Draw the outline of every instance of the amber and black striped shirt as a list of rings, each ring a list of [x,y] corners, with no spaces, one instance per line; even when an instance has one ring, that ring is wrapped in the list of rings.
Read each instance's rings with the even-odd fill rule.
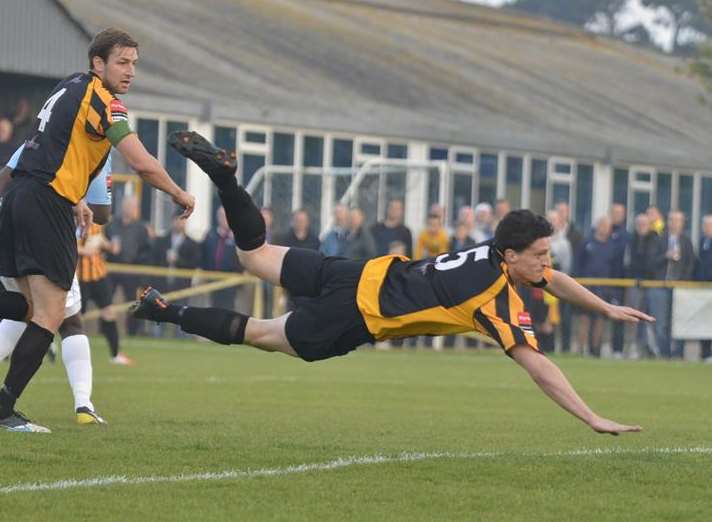
[[[418,335],[446,335],[474,330],[494,339],[506,350],[518,345],[528,345],[538,350],[530,317],[508,274],[507,266],[491,242],[485,242],[470,249],[413,262],[402,256],[385,256],[371,260],[365,266],[359,282],[357,297],[358,306],[368,328],[377,340]],[[545,286],[551,279],[551,270],[546,268],[543,280],[535,286]]]
[[[88,283],[100,280],[107,276],[107,268],[103,252],[101,250],[96,253],[91,255],[79,255],[79,260],[77,270],[77,275],[80,283]],[[86,239],[80,239],[78,243],[80,247],[84,247],[88,243],[95,241],[97,236],[104,237],[103,226],[93,223],[89,230]]]
[[[65,79],[56,86],[40,111],[34,128],[24,145],[24,149],[13,175],[28,175],[50,186],[57,194],[75,204],[84,197],[91,181],[98,175],[107,159],[112,145],[116,146],[124,137],[131,133],[127,111],[123,104],[106,89],[99,77],[92,73],[77,73]]]

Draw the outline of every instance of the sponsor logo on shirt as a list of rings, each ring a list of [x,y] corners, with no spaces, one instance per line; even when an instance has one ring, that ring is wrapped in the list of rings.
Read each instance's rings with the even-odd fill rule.
[[[535,335],[532,327],[532,321],[529,312],[520,312],[518,315],[518,320],[519,326],[526,334]]]
[[[128,111],[119,99],[112,99],[110,106],[112,118],[113,122],[122,121],[128,121]]]

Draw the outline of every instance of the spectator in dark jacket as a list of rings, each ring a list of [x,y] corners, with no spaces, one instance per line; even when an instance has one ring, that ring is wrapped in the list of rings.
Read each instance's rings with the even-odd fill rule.
[[[334,208],[334,221],[330,230],[324,235],[321,243],[320,250],[325,256],[336,256],[343,257],[345,254],[349,233],[349,211],[346,205],[338,203]]]
[[[121,217],[113,221],[106,229],[106,234],[111,243],[108,261],[116,263],[147,265],[152,264],[152,243],[147,224],[140,220],[140,209],[138,200],[132,196],[125,196],[122,201],[121,208]],[[136,290],[141,286],[149,283],[150,279],[146,276],[130,274],[112,273],[110,277],[112,284],[112,296],[120,286],[125,300],[133,300],[136,296]],[[127,330],[129,335],[135,335],[143,322],[135,320],[132,314],[127,314]]]
[[[701,281],[712,281],[712,214],[707,214],[703,220],[703,236],[700,242],[699,253],[699,258],[696,273],[696,280]],[[701,340],[701,354],[702,358],[705,362],[712,363],[712,340]]]
[[[465,222],[459,221],[456,226],[453,236],[450,238],[449,251],[453,252],[454,251],[469,249],[475,246],[475,240],[470,237],[470,226]]]
[[[239,263],[236,251],[236,247],[233,235],[228,225],[224,208],[221,206],[216,213],[216,227],[207,234],[202,246],[202,266],[204,270],[239,273],[243,271]],[[239,287],[233,286],[215,291],[211,295],[211,305],[216,308],[235,309],[235,302]]]
[[[376,243],[377,251],[377,255],[385,255],[389,253],[390,245],[395,242],[402,242],[405,246],[405,255],[412,258],[413,252],[413,244],[411,231],[403,223],[403,203],[399,200],[391,200],[388,204],[386,219],[382,222],[375,224],[371,230],[373,236]]]
[[[611,223],[609,217],[601,217],[596,223],[594,235],[584,243],[579,251],[577,264],[577,276],[587,278],[611,278],[616,254],[615,246],[611,239]],[[591,355],[600,356],[600,345],[604,324],[604,318],[598,314],[582,313],[579,318],[579,329],[578,342],[581,352],[585,354],[585,346],[589,346]],[[610,287],[592,286],[588,289],[605,301],[610,302],[611,298]]]
[[[612,274],[614,278],[625,278],[625,264],[624,260],[627,245],[630,239],[630,236],[626,228],[626,206],[615,202],[611,207],[610,213],[610,217],[612,225],[611,240],[614,245],[615,253],[613,269]],[[622,322],[614,321],[611,326],[611,344],[614,358],[622,358],[624,346],[624,326]],[[611,288],[611,295],[612,303],[616,305],[623,305],[625,300],[625,288]]]
[[[656,231],[652,228],[650,218],[645,212],[636,216],[634,233],[628,247],[627,258],[629,259],[628,272],[629,277],[640,280],[664,280],[667,264],[665,244]],[[664,289],[652,288],[634,288],[633,304],[657,318],[654,324],[654,335],[647,335],[651,328],[648,323],[638,323],[637,330],[637,343],[639,352],[660,355],[660,347],[669,342],[667,335],[667,304],[660,301],[660,294],[665,294]],[[654,344],[648,341],[654,336]]]
[[[364,215],[360,208],[355,208],[350,210],[350,227],[345,252],[345,256],[352,259],[369,259],[375,257],[377,252],[375,241],[370,231],[364,224]]]
[[[668,228],[662,240],[667,246],[666,256],[668,261],[665,279],[669,281],[689,280],[693,278],[695,263],[695,256],[691,239],[684,233],[685,221],[685,214],[680,211],[671,211],[668,215]],[[663,346],[660,352],[674,358],[683,358],[684,341],[677,340],[671,342],[670,346]],[[662,289],[667,293],[668,317],[672,316],[672,299],[673,293],[672,289]],[[669,339],[672,332],[668,331]]]
[[[289,247],[306,248],[306,249],[319,250],[320,246],[320,242],[317,236],[311,231],[310,224],[310,218],[307,212],[303,208],[293,212],[291,225],[287,232],[277,241],[277,244]]]

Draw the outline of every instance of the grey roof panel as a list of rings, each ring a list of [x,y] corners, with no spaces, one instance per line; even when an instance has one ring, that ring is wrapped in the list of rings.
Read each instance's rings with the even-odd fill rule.
[[[519,149],[604,159],[611,155],[619,161],[704,168],[712,165],[709,131],[712,126],[712,111],[697,101],[702,88],[675,69],[682,64],[660,55],[597,37],[572,27],[509,12],[443,0],[290,0],[122,1],[119,8],[111,0],[61,0],[68,10],[91,31],[112,24],[128,29],[141,43],[141,65],[136,84],[138,92],[126,97],[130,107],[150,109],[156,98],[139,93],[161,94],[212,104],[214,115],[232,119],[505,148]]]

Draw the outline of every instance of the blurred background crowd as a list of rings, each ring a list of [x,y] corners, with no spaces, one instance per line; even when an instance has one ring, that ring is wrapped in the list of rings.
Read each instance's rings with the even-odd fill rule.
[[[545,215],[555,231],[551,239],[552,267],[579,278],[628,279],[652,281],[712,281],[712,215],[704,216],[702,237],[695,241],[685,233],[685,214],[673,210],[665,217],[654,205],[635,217],[635,223],[626,224],[626,207],[614,203],[608,215],[598,219],[591,230],[578,230],[571,221],[568,203],[560,202]],[[470,248],[475,244],[492,238],[498,222],[512,207],[506,199],[499,199],[493,208],[489,203],[461,207],[453,228],[443,226],[444,209],[436,204],[429,209],[426,226],[421,230],[411,230],[404,223],[403,201],[389,200],[385,219],[369,226],[361,209],[335,205],[332,226],[319,236],[313,231],[311,214],[302,209],[293,212],[289,223],[274,223],[272,209],[263,208],[269,241],[280,245],[318,250],[326,255],[362,259],[395,253],[418,259],[436,256],[444,252]],[[684,343],[671,338],[672,288],[616,287],[617,281],[605,281],[587,287],[607,302],[635,306],[655,316],[657,321],[651,325],[626,326],[607,321],[605,317],[574,308],[536,287],[522,290],[532,316],[535,330],[543,350],[622,358],[653,357],[671,359],[683,357]],[[200,243],[186,235],[185,222],[176,216],[169,233],[157,236],[150,224],[141,220],[139,202],[135,197],[124,197],[120,214],[105,230],[96,229],[103,237],[101,241],[89,241],[93,249],[83,251],[89,255],[101,254],[110,262],[196,270],[192,277],[109,274],[114,299],[130,299],[142,285],[151,284],[168,291],[184,288],[200,280],[200,270],[242,273],[223,208],[218,208],[214,227]],[[215,291],[203,298],[213,306],[252,312],[255,285],[237,285]],[[289,297],[264,284],[262,290],[267,316],[282,313],[290,308]],[[127,334],[166,335],[163,330],[142,330],[145,326],[128,318]],[[448,337],[438,347],[477,347],[478,340]],[[712,362],[709,340],[701,340],[700,357]],[[433,346],[433,340],[426,337],[406,344]]]

